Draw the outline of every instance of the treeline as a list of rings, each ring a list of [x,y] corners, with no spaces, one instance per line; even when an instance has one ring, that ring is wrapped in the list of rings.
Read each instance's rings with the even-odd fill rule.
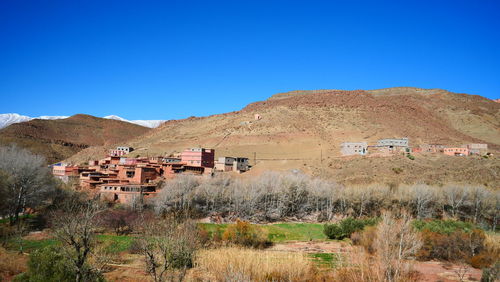
[[[353,218],[379,216],[385,210],[399,211],[407,209],[416,219],[435,218],[451,218],[468,221],[490,229],[496,230],[499,221],[500,199],[500,191],[480,186],[464,185],[429,186],[424,184],[404,185],[393,187],[386,185],[344,186],[334,182],[311,177],[298,173],[286,173],[268,172],[259,177],[244,180],[221,176],[213,178],[202,178],[186,175],[182,175],[165,183],[152,204],[157,212],[164,213],[187,211],[203,216],[219,216],[228,220],[239,218],[256,222],[271,222],[281,220],[304,220],[327,221],[348,216]]]

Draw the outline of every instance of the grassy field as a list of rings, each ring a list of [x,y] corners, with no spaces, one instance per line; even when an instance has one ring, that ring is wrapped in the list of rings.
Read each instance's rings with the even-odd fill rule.
[[[279,223],[277,224],[273,224],[259,225],[262,231],[266,233],[271,241],[276,243],[290,241],[326,240],[327,238],[323,233],[323,224],[311,223]],[[97,237],[99,241],[107,245],[108,250],[114,253],[117,253],[127,251],[130,247],[135,238],[134,236],[106,234],[99,234]],[[31,240],[22,239],[20,242],[14,239],[8,243],[7,248],[11,250],[18,250],[22,248],[23,252],[29,252],[59,243],[55,238],[49,238],[51,239]],[[204,223],[199,225],[212,235],[217,232],[221,234],[224,232],[228,225],[229,224],[220,224]]]
[[[322,240],[326,240],[327,238],[323,233],[323,224],[315,223],[279,223],[275,224],[271,224],[259,225],[262,230],[268,234],[268,237],[271,241],[276,243],[290,241],[299,241]],[[217,232],[222,233],[224,232],[228,225],[226,224],[202,223],[204,224],[200,224],[208,233],[213,234]]]
[[[307,255],[314,260],[313,261],[320,266],[329,267],[336,267],[340,260],[341,259],[340,254],[332,253],[312,253]]]
[[[107,249],[111,252],[116,253],[120,252],[127,251],[135,238],[134,236],[100,234],[102,235],[97,235],[98,240],[103,243],[107,245]],[[57,239],[50,238],[52,239],[33,240],[29,240],[23,239],[20,241],[13,239],[7,243],[7,248],[10,250],[18,250],[22,248],[23,252],[30,252],[46,247],[58,244]]]

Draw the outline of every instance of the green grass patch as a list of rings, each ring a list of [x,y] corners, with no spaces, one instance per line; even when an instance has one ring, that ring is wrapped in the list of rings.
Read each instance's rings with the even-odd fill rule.
[[[326,235],[323,232],[323,224],[309,223],[281,223],[277,224],[262,225],[262,227],[268,231],[268,236],[270,240],[274,242],[297,241],[323,240],[327,239]]]
[[[50,238],[52,239],[34,240],[27,240],[23,239],[20,241],[16,239],[11,239],[7,244],[7,249],[17,251],[22,248],[23,252],[30,252],[50,246],[61,243],[56,239]],[[127,251],[132,243],[135,239],[135,237],[129,236],[124,236],[101,234],[103,235],[97,235],[97,238],[100,243],[107,244],[107,248],[110,252],[115,253]]]
[[[121,235],[117,235],[99,234],[101,235],[97,235],[99,242],[106,244],[108,244],[107,249],[109,251],[113,253],[117,253],[127,251],[130,247],[132,243],[135,239],[135,237],[131,236]]]
[[[320,266],[327,267],[334,267],[340,262],[341,256],[340,254],[332,253],[311,253],[307,255],[312,258],[315,263]]]
[[[24,215],[20,215],[19,218],[20,220],[32,218],[35,216],[32,214],[26,214]],[[9,217],[5,217],[5,218],[0,219],[0,224],[4,224],[9,223]]]
[[[19,240],[15,239],[13,239],[8,242],[6,247],[10,250],[17,251],[21,250],[25,252],[29,253],[35,250],[41,249],[46,247],[55,245],[60,243],[55,239],[31,240],[27,240],[23,239]]]
[[[315,223],[280,223],[276,224],[256,225],[268,234],[268,238],[273,242],[298,241],[323,240],[327,239],[323,232],[323,224]],[[221,235],[223,234],[228,225],[229,224],[201,223],[200,226],[212,236],[217,232]]]

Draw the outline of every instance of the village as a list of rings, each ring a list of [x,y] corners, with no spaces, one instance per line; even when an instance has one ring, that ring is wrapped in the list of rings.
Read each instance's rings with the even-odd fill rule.
[[[362,155],[366,155],[368,154],[376,156],[390,155],[397,153],[440,153],[451,156],[458,156],[481,155],[487,154],[488,146],[487,144],[480,144],[476,143],[470,144],[465,144],[461,146],[452,146],[440,144],[421,144],[415,147],[410,146],[408,138],[400,138],[398,139],[379,139],[376,145],[370,145],[366,142],[345,142],[341,144],[341,152],[342,156]]]
[[[120,146],[108,151],[108,156],[103,159],[90,161],[86,166],[59,163],[52,166],[53,175],[66,183],[72,183],[80,189],[93,192],[103,200],[116,203],[129,204],[155,196],[164,180],[171,179],[180,174],[189,174],[203,176],[212,176],[216,173],[225,172],[243,173],[250,169],[249,159],[244,157],[219,157],[216,161],[214,149],[200,148],[189,148],[179,154],[170,156],[142,157],[131,158],[126,156],[135,150],[131,147]],[[411,153],[440,153],[451,156],[487,155],[488,144],[468,144],[458,147],[454,147],[438,144],[424,144],[414,147],[409,146],[409,138],[400,138],[398,139],[381,139],[374,145],[370,145],[366,142],[346,142],[341,144],[340,151],[342,156],[368,155],[373,156],[386,156],[396,154],[405,154],[412,158]]]
[[[109,151],[108,156],[104,159],[90,161],[86,166],[70,165],[59,163],[52,166],[53,175],[66,183],[72,183],[80,189],[88,191],[98,195],[103,200],[125,204],[131,204],[135,201],[150,197],[156,194],[158,187],[162,180],[171,179],[179,174],[212,175],[216,172],[234,172],[241,173],[247,171],[250,167],[248,158],[238,157],[221,157],[215,161],[215,150],[203,148],[189,148],[176,156],[164,157],[146,157],[130,158],[124,156],[135,150],[130,147],[118,147]]]

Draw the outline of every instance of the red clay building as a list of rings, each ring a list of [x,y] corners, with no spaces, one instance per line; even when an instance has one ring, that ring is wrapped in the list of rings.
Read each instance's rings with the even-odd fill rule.
[[[444,154],[452,156],[465,156],[469,155],[469,149],[467,148],[444,148],[443,151]]]
[[[99,186],[99,190],[101,199],[114,202],[125,204],[131,204],[135,201],[142,201],[144,197],[152,196],[152,195],[156,194],[156,185],[144,184],[103,184]]]
[[[215,154],[213,149],[197,148],[186,149],[186,150],[182,152],[181,157],[181,162],[182,162],[189,166],[194,166],[212,168],[214,167]]]

